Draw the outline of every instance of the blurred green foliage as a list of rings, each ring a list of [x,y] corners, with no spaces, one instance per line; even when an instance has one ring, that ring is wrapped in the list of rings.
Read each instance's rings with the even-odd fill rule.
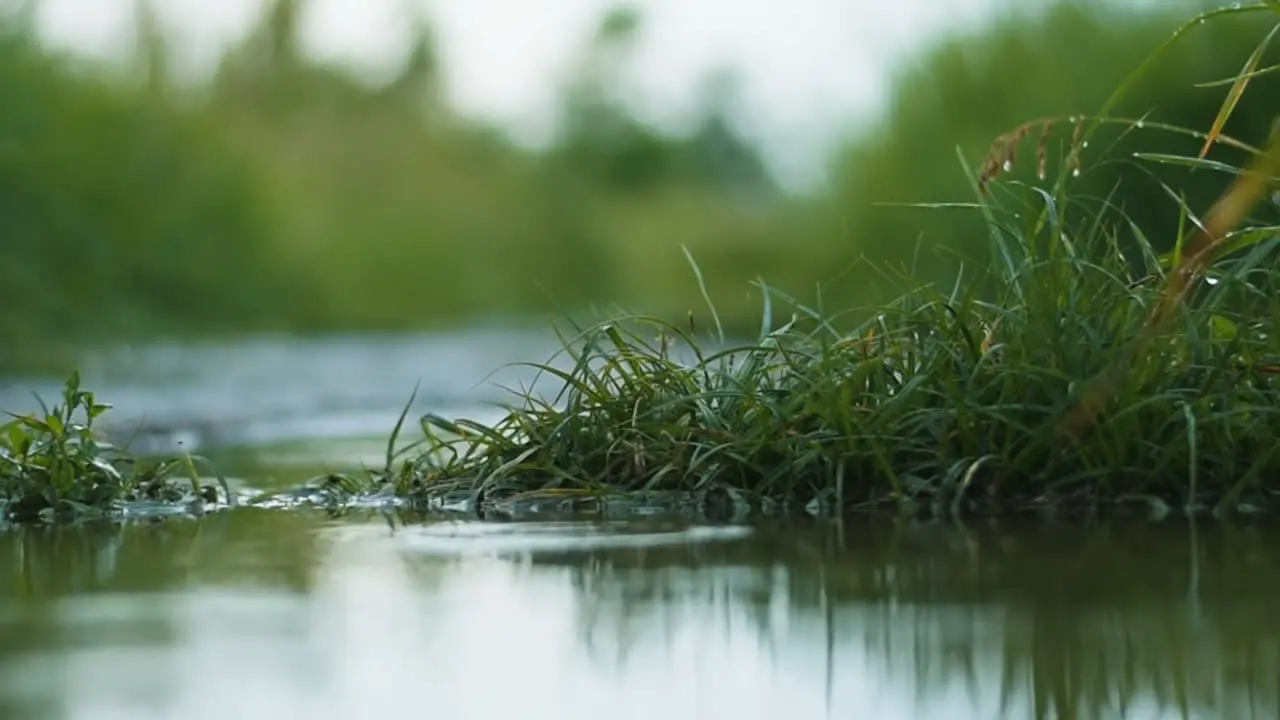
[[[971,172],[977,174],[994,138],[1036,118],[1097,114],[1113,93],[1190,15],[1211,6],[1203,2],[1172,2],[1141,10],[1099,0],[1054,3],[1046,12],[1010,15],[977,34],[951,37],[923,54],[899,74],[879,125],[853,142],[835,163],[834,190],[816,236],[838,240],[829,246],[833,262],[845,262],[855,252],[884,265],[908,269],[914,281],[953,282],[962,259],[972,268],[984,264],[989,231],[977,209],[899,206],[905,203],[973,203],[979,199],[957,151]],[[1135,159],[1134,152],[1196,155],[1204,141],[1151,128],[1157,122],[1209,131],[1230,85],[1203,85],[1234,77],[1274,24],[1265,12],[1202,23],[1164,55],[1109,115],[1143,121],[1143,127],[1108,125],[1082,150],[1080,173],[1066,184],[1070,205],[1056,209],[1068,229],[1096,221],[1100,212],[1119,226],[1118,241],[1133,246],[1130,221],[1160,250],[1174,245],[1181,221],[1178,194],[1194,213],[1204,213],[1232,179],[1230,175]],[[1047,181],[1036,180],[1038,126],[1020,143],[1015,165],[991,191],[991,199],[1005,211],[998,219],[1025,227],[1046,204],[1034,191],[1049,188],[1066,161],[1074,127],[1060,122],[1047,135]],[[1256,147],[1266,140],[1272,119],[1280,113],[1280,77],[1273,73],[1254,78],[1224,132]],[[1208,156],[1242,166],[1243,151],[1217,144]],[[1267,50],[1261,67],[1277,64],[1280,47]],[[855,287],[842,296],[863,299]]]
[[[265,209],[246,162],[224,152],[225,140],[206,118],[178,111],[161,98],[121,87],[45,52],[20,33],[0,34],[0,242],[0,339],[6,356],[17,356],[56,338],[105,339],[120,333],[192,326],[208,329],[252,327],[270,315],[270,301],[277,282]],[[228,277],[234,277],[234,292],[228,292]]]
[[[903,209],[878,203],[974,201],[955,149],[976,169],[993,138],[1032,117],[1095,112],[1122,79],[1185,18],[1185,2],[1139,12],[1103,2],[1062,2],[1045,11],[1025,12],[926,49],[898,74],[882,119],[832,159],[831,183],[817,195],[796,198],[778,190],[753,146],[733,129],[735,78],[724,71],[707,78],[702,121],[684,136],[665,133],[634,118],[616,92],[644,18],[631,11],[612,11],[586,41],[563,89],[559,134],[547,152],[529,151],[447,107],[429,27],[420,24],[418,42],[398,76],[376,86],[308,58],[298,49],[297,30],[303,0],[274,0],[250,36],[227,52],[214,76],[197,88],[171,80],[164,38],[141,3],[137,64],[127,73],[104,71],[56,54],[14,24],[0,40],[0,366],[38,357],[59,344],[170,334],[279,330],[402,329],[612,304],[677,319],[704,306],[680,246],[688,246],[703,270],[722,317],[731,328],[754,328],[761,294],[748,285],[757,276],[811,303],[820,284],[825,305],[880,301],[898,293],[861,259],[888,266],[916,265],[911,281],[949,280],[961,255],[982,262],[984,228],[973,210]],[[1086,197],[1112,196],[1159,246],[1177,229],[1177,207],[1152,176],[1176,179],[1193,208],[1204,209],[1227,176],[1142,165],[1124,158],[1129,150],[1186,151],[1195,141],[1149,132],[1130,133],[1109,149],[1118,131],[1095,139],[1075,188]],[[1207,25],[1170,55],[1122,111],[1207,129],[1227,88],[1194,85],[1235,75],[1268,26],[1229,21]],[[1226,132],[1258,143],[1274,112],[1276,75],[1258,76]],[[1058,128],[1051,144],[1050,172],[1070,134]],[[1034,180],[1032,162],[1023,162],[1010,177]],[[1003,182],[996,196],[1028,193]],[[1020,157],[1034,156],[1034,137]]]

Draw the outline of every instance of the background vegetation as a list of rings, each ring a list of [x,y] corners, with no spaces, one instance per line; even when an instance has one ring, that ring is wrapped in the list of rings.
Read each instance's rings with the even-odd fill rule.
[[[644,17],[623,9],[608,13],[582,47],[577,68],[564,82],[560,130],[550,150],[533,152],[451,111],[442,97],[439,65],[427,24],[397,78],[375,87],[304,55],[296,39],[303,0],[272,0],[252,33],[225,55],[216,74],[195,87],[172,79],[164,37],[142,2],[135,63],[125,71],[89,66],[44,47],[17,17],[0,34],[0,365],[43,365],[63,346],[109,339],[254,331],[394,330],[612,305],[678,318],[704,307],[680,246],[687,245],[701,265],[723,318],[731,328],[754,328],[760,295],[748,285],[757,276],[809,302],[820,284],[827,307],[880,302],[901,292],[878,268],[901,269],[902,284],[952,280],[960,265],[985,263],[986,232],[976,211],[902,208],[892,202],[971,202],[976,198],[955,151],[976,169],[993,138],[1031,117],[1096,112],[1122,79],[1185,18],[1189,3],[1159,3],[1137,11],[1129,3],[1059,2],[1042,11],[1011,13],[972,34],[950,36],[900,69],[882,117],[830,160],[830,182],[814,195],[792,196],[779,189],[754,148],[733,126],[735,77],[727,71],[707,77],[703,120],[686,135],[668,135],[636,119],[613,91]],[[1193,139],[1117,126],[1086,151],[1073,195],[1118,203],[1157,246],[1168,246],[1180,217],[1160,180],[1185,190],[1190,207],[1204,208],[1229,180],[1226,175],[1137,162],[1128,151],[1194,152]],[[1208,128],[1226,88],[1195,86],[1236,75],[1270,23],[1229,19],[1207,25],[1165,59],[1117,114]],[[1225,132],[1260,144],[1275,111],[1276,74],[1257,76]],[[1049,171],[1058,172],[1070,130],[1058,127],[1050,136]],[[1021,161],[1010,177],[1034,181],[1034,161]],[[1228,155],[1239,152],[1220,145],[1210,157]],[[1019,157],[1035,156],[1032,137]],[[996,192],[1030,192],[1005,183]]]

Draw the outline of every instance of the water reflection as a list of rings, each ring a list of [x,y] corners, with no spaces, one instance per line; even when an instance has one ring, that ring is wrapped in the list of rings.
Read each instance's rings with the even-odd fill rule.
[[[248,509],[202,520],[114,528],[22,529],[0,534],[0,718],[357,718],[409,712],[453,718],[690,718],[865,717],[907,718],[1278,717],[1280,707],[1280,622],[1270,603],[1280,586],[1276,531],[1265,528],[1173,525],[1078,528],[1051,525],[968,528],[882,521],[776,524],[751,528],[690,528],[670,519],[623,525],[389,524],[378,516],[352,519]]]

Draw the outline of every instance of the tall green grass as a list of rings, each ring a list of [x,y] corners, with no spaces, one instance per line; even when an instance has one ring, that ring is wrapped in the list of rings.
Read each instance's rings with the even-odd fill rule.
[[[1265,40],[1273,25],[1263,12],[1224,12],[1182,33],[1175,47],[1135,76],[1130,73],[1146,61],[1148,53],[1171,37],[1198,8],[1228,4],[1206,1],[1137,4],[1087,1],[1049,4],[1042,12],[1011,13],[976,31],[946,37],[896,68],[884,112],[833,158],[833,192],[826,208],[814,213],[810,232],[826,248],[825,267],[845,270],[847,280],[826,286],[827,301],[844,305],[881,302],[922,281],[950,286],[960,272],[994,260],[985,217],[965,210],[940,211],[925,204],[964,206],[972,202],[971,176],[953,158],[958,150],[976,169],[993,138],[1034,118],[1067,118],[1107,106],[1106,122],[1090,132],[1089,145],[1080,151],[1078,173],[1063,184],[1070,201],[1059,207],[1061,225],[1075,236],[1089,232],[1100,213],[1120,210],[1143,230],[1150,245],[1162,254],[1171,250],[1179,231],[1181,202],[1201,212],[1219,197],[1231,180],[1230,174],[1155,159],[1197,155],[1205,141],[1180,129],[1211,129],[1229,85],[1256,47],[1262,45],[1261,69],[1280,61],[1280,49]],[[1258,72],[1222,130],[1230,135],[1260,144],[1271,126],[1280,74]],[[1040,203],[1038,191],[1056,189],[1037,177],[1038,164],[1029,141],[1005,181],[991,191],[1010,213]],[[1073,137],[1070,123],[1058,122],[1047,140],[1048,170],[1055,178]],[[1234,167],[1248,162],[1248,149],[1217,143],[1206,157]],[[852,265],[859,257],[895,272],[885,279]],[[1280,221],[1275,209],[1258,208],[1260,222]],[[1121,237],[1122,250],[1133,256],[1141,255],[1141,247]],[[830,278],[836,274],[818,265],[812,276]]]
[[[1242,168],[1195,155],[1159,158],[1236,175],[1235,182],[1203,218],[1186,204],[1178,238],[1161,244],[1121,210],[1104,206],[1085,223],[1065,220],[1080,204],[1069,192],[1079,154],[1129,89],[1203,22],[1246,13],[1276,19],[1280,4],[1265,2],[1194,17],[1126,80],[1096,114],[1067,118],[1070,141],[1047,183],[1012,183],[998,176],[1013,163],[1009,148],[1030,134],[1020,129],[1000,140],[981,169],[969,173],[976,200],[968,206],[985,222],[992,263],[946,288],[920,287],[885,305],[858,310],[872,318],[841,330],[841,316],[758,282],[765,300],[758,337],[747,346],[727,347],[714,305],[707,298],[714,333],[641,316],[619,317],[564,338],[572,367],[537,366],[563,388],[551,398],[527,391],[494,427],[430,416],[422,419],[425,448],[395,475],[397,488],[427,501],[461,492],[480,502],[536,493],[577,497],[677,490],[705,503],[838,510],[886,505],[909,511],[1000,513],[1034,508],[1096,510],[1130,501],[1160,510],[1223,513],[1276,506],[1280,465],[1280,311],[1275,228],[1249,219],[1280,168],[1280,135],[1260,150],[1219,133],[1174,127],[1205,149],[1219,141],[1250,149],[1251,162]],[[1232,82],[1218,119],[1225,122],[1247,79],[1265,70],[1247,66]],[[1024,187],[1036,203],[1001,202],[1001,185]],[[1154,133],[1131,119],[1130,131]]]

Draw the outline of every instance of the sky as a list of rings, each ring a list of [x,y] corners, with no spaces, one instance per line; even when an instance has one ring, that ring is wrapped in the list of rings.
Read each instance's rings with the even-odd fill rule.
[[[695,91],[706,72],[723,65],[738,69],[744,81],[742,130],[760,142],[770,164],[788,185],[806,185],[820,177],[822,158],[840,138],[873,113],[887,86],[893,64],[941,33],[966,28],[990,16],[995,0],[634,0],[645,16],[632,81],[637,114],[670,127],[688,118],[695,102]],[[444,67],[448,98],[460,112],[498,124],[519,140],[535,146],[550,136],[558,80],[612,0],[312,0],[303,19],[304,46],[315,55],[344,62],[373,77],[394,71],[408,45],[412,13],[422,13],[434,29]],[[238,40],[260,12],[265,0],[156,0],[164,24],[177,37],[178,67],[191,71],[207,70],[226,44]],[[97,57],[116,55],[130,41],[132,0],[41,0],[39,23],[45,38],[59,46]]]

